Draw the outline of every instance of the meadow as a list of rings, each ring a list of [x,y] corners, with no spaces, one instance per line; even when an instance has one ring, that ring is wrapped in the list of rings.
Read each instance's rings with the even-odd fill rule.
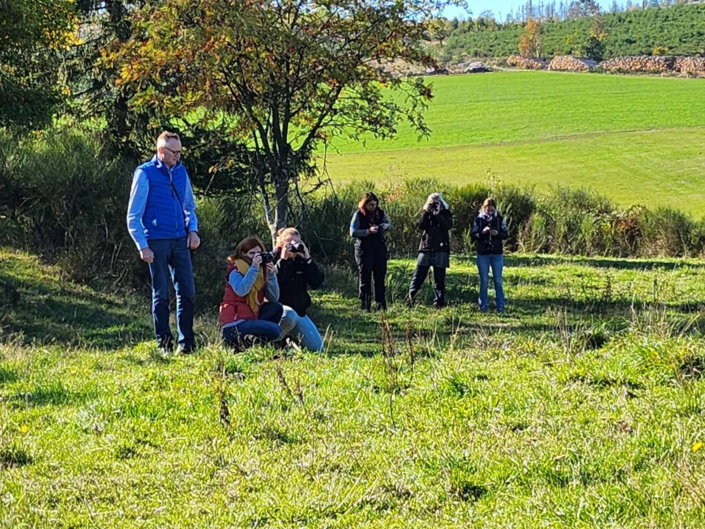
[[[328,152],[327,169],[334,183],[366,179],[385,180],[413,177],[432,177],[455,184],[487,182],[489,172],[508,184],[536,185],[539,189],[554,185],[589,188],[600,192],[621,205],[673,206],[699,217],[705,212],[705,156],[702,146],[705,141],[705,130],[701,118],[705,110],[705,83],[697,79],[575,74],[552,72],[499,72],[491,74],[441,77],[433,79],[435,96],[425,116],[432,131],[430,139],[420,139],[403,125],[396,140],[384,141],[368,138],[364,144],[335,141]]]
[[[182,527],[699,527],[705,523],[705,414],[705,339],[702,335],[705,266],[694,260],[617,260],[520,255],[508,257],[504,284],[509,298],[508,316],[480,315],[475,306],[478,283],[472,258],[455,258],[447,281],[451,306],[436,312],[429,307],[431,292],[424,290],[421,306],[410,311],[401,303],[414,262],[393,260],[389,277],[390,309],[385,317],[357,310],[354,274],[344,269],[328,269],[326,287],[315,295],[314,319],[328,329],[328,349],[322,354],[258,347],[236,356],[219,345],[215,311],[207,308],[197,323],[203,349],[193,356],[162,358],[152,344],[147,301],[70,283],[32,254],[0,249],[0,306],[0,527],[43,527]]]

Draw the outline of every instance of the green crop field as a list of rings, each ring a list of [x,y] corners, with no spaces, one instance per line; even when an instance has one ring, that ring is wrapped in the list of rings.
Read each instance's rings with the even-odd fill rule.
[[[503,72],[483,75],[433,78],[435,96],[426,115],[432,134],[429,140],[419,140],[406,126],[400,129],[399,137],[392,141],[367,140],[366,145],[338,141],[335,145],[339,153],[329,149],[328,168],[332,180],[340,182],[405,177],[432,177],[454,184],[487,181],[488,169],[505,183],[544,186],[564,185],[594,189],[623,205],[641,204],[649,206],[670,205],[700,216],[705,213],[705,81],[696,79],[595,75],[546,72]]]
[[[449,308],[433,312],[426,289],[424,305],[409,311],[401,302],[414,262],[392,261],[389,282],[391,339],[382,340],[380,315],[362,313],[356,308],[354,276],[342,270],[329,270],[326,288],[315,295],[314,320],[330,327],[327,352],[321,355],[258,347],[236,356],[218,345],[215,310],[196,322],[204,348],[190,357],[161,358],[150,341],[148,301],[110,295],[66,282],[32,255],[0,249],[0,338],[0,528],[51,528],[389,527],[588,528],[702,527],[705,523],[705,379],[705,343],[701,301],[705,295],[705,269],[699,261],[592,260],[534,256],[509,256],[505,276],[509,316],[481,315],[476,308],[477,278],[472,259],[455,259],[449,273]]]

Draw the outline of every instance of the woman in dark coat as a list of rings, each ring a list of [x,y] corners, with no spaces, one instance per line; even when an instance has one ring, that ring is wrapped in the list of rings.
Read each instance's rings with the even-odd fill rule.
[[[477,251],[477,265],[480,278],[480,285],[479,304],[481,312],[487,312],[489,308],[488,289],[490,268],[491,268],[495,291],[497,312],[501,314],[505,312],[505,297],[503,289],[503,241],[508,238],[508,230],[503,217],[497,212],[495,199],[486,198],[472,228],[471,237],[476,243]]]
[[[372,279],[374,276],[374,285],[376,306],[376,310],[387,310],[385,285],[388,255],[385,239],[385,233],[390,229],[391,224],[384,211],[378,207],[379,201],[375,193],[369,192],[364,194],[359,203],[359,210],[353,215],[350,226],[350,234],[355,240],[355,257],[359,274],[359,296],[361,303],[361,308],[366,311],[371,311],[371,301]]]
[[[282,320],[280,324],[283,332],[299,342],[303,348],[316,352],[324,351],[324,341],[316,326],[307,314],[312,302],[308,289],[316,289],[322,285],[324,278],[323,272],[313,260],[297,229],[293,228],[285,228],[278,231],[276,248],[273,252],[277,263],[277,276],[280,289],[279,301],[284,307]]]
[[[439,193],[432,193],[428,198],[418,223],[418,227],[422,232],[416,268],[412,278],[407,302],[408,306],[413,306],[415,298],[423,284],[431,267],[433,267],[434,281],[434,308],[442,308],[445,304],[445,286],[446,270],[449,266],[450,246],[449,232],[453,224],[453,218],[447,203]]]

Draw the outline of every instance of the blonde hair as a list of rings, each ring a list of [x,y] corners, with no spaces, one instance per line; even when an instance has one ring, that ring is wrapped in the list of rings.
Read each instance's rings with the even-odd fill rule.
[[[429,206],[436,200],[440,202],[443,206],[444,209],[449,209],[449,205],[448,204],[445,200],[440,193],[434,192],[436,193],[431,193],[428,197],[426,202],[424,206],[424,210],[425,209]]]
[[[497,207],[495,199],[489,197],[484,200],[484,201],[481,208],[483,210],[485,210],[487,206],[492,206],[496,209]]]
[[[172,132],[164,131],[158,136],[156,146],[157,144],[157,149],[165,147],[168,141],[173,139],[174,140],[180,141],[180,138],[178,134]]]
[[[301,237],[300,232],[295,228],[293,227],[281,228],[277,233],[277,240],[276,244],[279,248],[283,246],[284,240],[292,236],[296,236],[300,238]]]

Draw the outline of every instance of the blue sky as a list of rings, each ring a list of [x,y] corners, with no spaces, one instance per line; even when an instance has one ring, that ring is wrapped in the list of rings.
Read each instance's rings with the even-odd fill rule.
[[[521,0],[468,0],[467,3],[471,12],[473,17],[477,17],[483,10],[492,10],[496,18],[501,10],[503,20],[511,8],[515,9],[525,2]],[[452,18],[456,16],[459,18],[467,18],[467,14],[463,10],[455,9],[448,9],[445,14],[448,18]],[[599,0],[600,5],[606,9],[611,4],[611,0]],[[624,4],[624,0],[618,0],[618,4]],[[544,0],[545,4],[552,0]],[[558,5],[560,0],[556,0]],[[539,4],[536,0],[535,5]]]

